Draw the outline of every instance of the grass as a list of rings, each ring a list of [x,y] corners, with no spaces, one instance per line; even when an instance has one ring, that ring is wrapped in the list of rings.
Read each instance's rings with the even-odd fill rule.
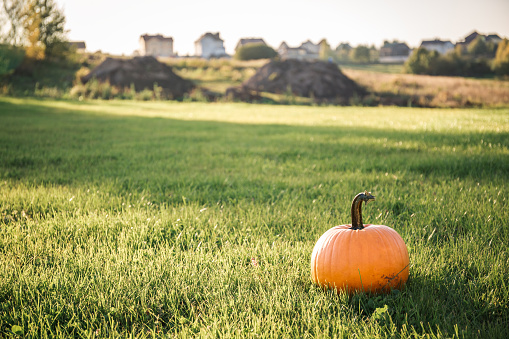
[[[244,81],[248,79],[255,74],[257,69],[264,65],[269,60],[257,60],[245,61],[222,59],[214,59],[210,60],[200,59],[179,59],[169,58],[160,60],[169,64],[176,73],[183,78],[192,80],[198,86],[205,88],[210,91],[222,94],[230,87],[239,85]]]
[[[352,69],[343,69],[346,75],[375,95],[380,97],[380,104],[394,104],[399,105],[406,103],[424,107],[452,108],[469,107],[509,107],[509,82],[504,80],[464,78],[460,77],[434,76],[389,73]]]
[[[509,333],[509,237],[507,200],[509,165],[509,111],[505,109],[437,109],[280,106],[216,103],[64,101],[0,98],[0,330],[4,336],[45,337],[340,337],[506,338]],[[365,188],[372,191],[378,200],[364,209],[364,222],[393,226],[405,240],[410,254],[410,279],[405,289],[381,296],[358,294],[351,296],[318,289],[310,280],[310,255],[315,242],[329,227],[349,222],[349,205],[354,195]]]
[[[394,74],[400,74],[404,72],[404,64],[386,64],[382,63],[370,64],[356,64],[352,63],[350,64],[341,64],[338,66],[342,69],[348,69],[359,70],[369,72],[383,73]]]

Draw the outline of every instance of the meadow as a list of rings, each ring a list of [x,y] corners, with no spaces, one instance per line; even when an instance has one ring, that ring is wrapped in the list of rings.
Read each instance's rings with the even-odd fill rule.
[[[509,334],[509,208],[509,109],[440,109],[385,107],[295,106],[229,103],[112,101],[75,101],[0,97],[0,336],[36,338],[194,337],[365,338],[508,338]],[[378,199],[364,208],[364,222],[392,226],[403,238],[410,253],[410,278],[405,288],[385,295],[348,294],[317,288],[310,279],[310,255],[316,241],[329,227],[350,222],[350,203],[356,192],[370,190]]]

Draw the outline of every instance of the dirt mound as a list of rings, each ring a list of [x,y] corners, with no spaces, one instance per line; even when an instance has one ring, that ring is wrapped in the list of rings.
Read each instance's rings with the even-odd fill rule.
[[[182,78],[175,74],[169,66],[159,62],[154,57],[148,56],[142,57],[135,57],[131,59],[122,59],[108,58],[89,73],[81,79],[85,83],[94,78],[102,82],[108,82],[112,85],[124,88],[134,85],[136,91],[141,91],[144,89],[154,89],[154,83],[161,87],[163,93],[167,96],[174,98],[180,97],[192,90],[194,86],[192,82]]]
[[[336,100],[346,102],[355,95],[362,96],[366,94],[365,90],[360,87],[352,80],[343,74],[335,63],[320,61],[304,61],[291,59],[282,61],[272,61],[262,67],[249,79],[243,83],[241,87],[245,90],[250,91],[267,92],[279,94],[288,93],[289,90],[295,95],[305,97],[313,97],[317,99]]]

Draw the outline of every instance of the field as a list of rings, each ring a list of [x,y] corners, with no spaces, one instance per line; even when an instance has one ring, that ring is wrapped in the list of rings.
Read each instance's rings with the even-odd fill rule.
[[[158,337],[403,338],[509,338],[509,205],[509,109],[433,109],[385,107],[336,107],[259,105],[232,103],[39,100],[1,97],[0,108],[0,336],[48,338]],[[331,226],[350,223],[350,203],[355,194],[368,189],[378,199],[364,208],[364,222],[392,226],[404,239],[410,254],[410,280],[403,290],[380,296],[362,294],[351,295],[318,289],[310,280],[310,254],[317,239]]]

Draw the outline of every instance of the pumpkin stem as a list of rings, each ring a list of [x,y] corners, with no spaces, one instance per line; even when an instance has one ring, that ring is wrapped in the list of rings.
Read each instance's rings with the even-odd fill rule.
[[[350,229],[356,230],[360,230],[364,228],[362,217],[362,202],[367,203],[376,199],[370,192],[365,191],[360,193],[355,196],[352,202],[351,210],[352,222],[352,226]]]

